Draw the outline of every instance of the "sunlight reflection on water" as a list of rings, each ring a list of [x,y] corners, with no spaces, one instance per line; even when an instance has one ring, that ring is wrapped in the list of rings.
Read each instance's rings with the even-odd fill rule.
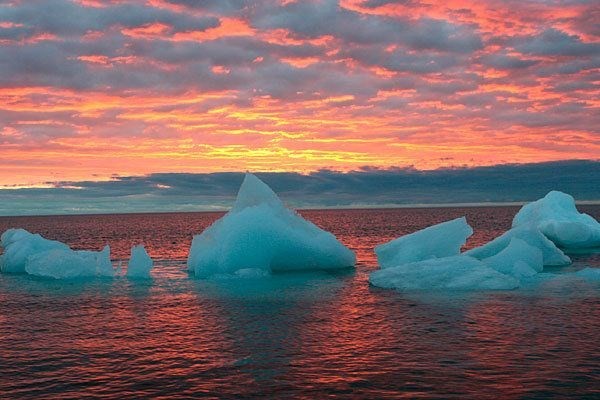
[[[465,214],[476,231],[468,246],[484,243],[509,227],[515,208],[499,208],[338,211],[306,211],[301,214],[334,233],[357,253],[359,263],[355,271],[283,274],[261,279],[204,281],[188,276],[184,263],[192,233],[198,233],[221,214],[164,214],[144,215],[0,218],[0,230],[17,225],[79,248],[99,248],[109,240],[115,259],[127,259],[131,245],[142,241],[157,260],[152,280],[134,283],[124,279],[71,282],[43,280],[25,276],[0,276],[0,392],[3,398],[80,398],[87,394],[97,397],[178,397],[209,396],[225,398],[336,397],[382,398],[415,397],[505,398],[578,397],[600,395],[599,345],[600,299],[598,287],[574,280],[549,281],[532,290],[450,294],[420,293],[404,294],[368,286],[368,273],[377,266],[372,247],[396,236]],[[599,255],[577,257],[574,269],[586,265],[600,266]],[[586,209],[598,218],[598,207]]]

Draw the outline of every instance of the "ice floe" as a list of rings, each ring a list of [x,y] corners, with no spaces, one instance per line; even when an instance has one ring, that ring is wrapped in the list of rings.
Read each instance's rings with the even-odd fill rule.
[[[7,273],[25,273],[36,276],[59,279],[68,279],[88,277],[109,277],[114,275],[114,270],[110,258],[110,247],[106,245],[102,251],[73,250],[67,245],[58,241],[46,239],[38,234],[33,234],[23,229],[10,229],[3,233],[0,239],[4,254],[0,258],[0,271]]]
[[[63,279],[88,278],[99,277],[112,277],[114,272],[110,258],[110,249],[108,245],[101,252],[86,251],[74,251],[70,249],[55,249],[33,254],[28,257],[25,270],[28,274],[46,278]]]
[[[481,261],[467,255],[459,255],[447,257],[430,259],[423,261],[410,263],[378,270],[370,274],[369,281],[374,286],[404,291],[421,290],[508,290],[517,288],[519,284],[515,278],[501,273],[492,268]]]
[[[408,263],[421,261],[433,258],[437,258],[451,256],[460,254],[461,247],[465,244],[467,240],[473,233],[473,229],[468,225],[465,217],[455,219],[431,226],[408,235],[403,236],[381,245],[377,246],[375,250],[380,268],[384,269]]]

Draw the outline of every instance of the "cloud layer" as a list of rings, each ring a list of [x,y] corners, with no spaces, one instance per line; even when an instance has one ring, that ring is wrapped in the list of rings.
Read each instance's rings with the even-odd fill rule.
[[[256,174],[267,183],[291,206],[302,208],[399,206],[404,205],[462,203],[519,202],[534,200],[555,189],[571,193],[577,200],[600,201],[600,162],[584,161],[564,161],[533,164],[501,165],[485,167],[438,169],[431,171],[421,171],[411,168],[383,168],[366,167],[346,172],[319,170],[306,175],[294,172],[262,173]],[[144,176],[119,177],[108,181],[47,182],[47,188],[0,189],[0,215],[24,215],[86,213],[189,211],[221,210],[231,206],[244,173],[157,173]]]
[[[35,184],[50,180],[105,179],[113,174],[136,175],[158,172],[192,172],[245,170],[314,171],[323,168],[351,170],[367,164],[383,168],[398,165],[422,169],[570,159],[597,159],[600,152],[600,47],[597,2],[583,0],[543,1],[466,0],[445,2],[360,0],[264,0],[140,1],[54,0],[39,2],[11,0],[0,3],[0,185]]]

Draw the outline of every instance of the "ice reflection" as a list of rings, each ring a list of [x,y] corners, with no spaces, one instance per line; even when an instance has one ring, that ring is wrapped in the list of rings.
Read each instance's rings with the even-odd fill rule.
[[[215,214],[176,214],[141,216],[56,217],[52,219],[27,219],[24,227],[81,248],[89,248],[99,238],[110,238],[116,258],[127,258],[131,244],[144,242],[155,260],[152,281],[136,282],[124,279],[77,282],[42,280],[26,276],[0,276],[0,391],[2,398],[160,397],[275,398],[400,398],[404,397],[479,398],[592,397],[600,386],[598,366],[600,321],[600,288],[582,281],[548,277],[527,290],[504,293],[405,294],[369,287],[366,276],[376,266],[371,247],[388,239],[466,213],[478,236],[469,245],[475,245],[510,224],[513,210],[499,209],[306,211],[306,216],[334,234],[357,252],[359,262],[356,271],[276,275],[268,279],[201,280],[188,276],[184,263],[191,236],[219,216]],[[583,265],[600,266],[598,255],[576,258],[578,269]],[[0,220],[1,229],[16,225],[13,221]]]

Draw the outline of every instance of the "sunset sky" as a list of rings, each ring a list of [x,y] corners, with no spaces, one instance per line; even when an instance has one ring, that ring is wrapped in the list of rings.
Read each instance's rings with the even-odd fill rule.
[[[410,167],[419,170],[567,160],[599,160],[600,151],[600,7],[598,1],[497,1],[341,0],[290,1],[280,0],[16,1],[0,1],[0,187],[8,188],[65,186],[64,182],[111,180],[116,177],[178,172],[197,173],[252,170],[309,173],[324,169],[341,172],[370,168]]]

